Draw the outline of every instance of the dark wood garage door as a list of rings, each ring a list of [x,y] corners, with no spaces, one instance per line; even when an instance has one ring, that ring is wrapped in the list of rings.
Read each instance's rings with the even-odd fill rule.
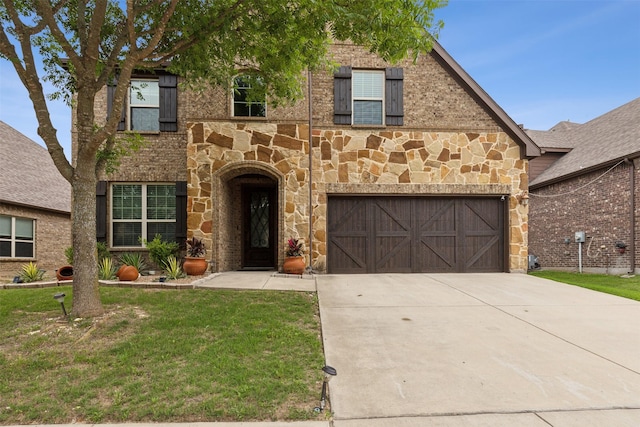
[[[485,198],[425,197],[381,197],[335,196],[328,199],[328,272],[333,273],[433,272],[505,272],[505,247],[504,232],[505,203],[498,197]]]

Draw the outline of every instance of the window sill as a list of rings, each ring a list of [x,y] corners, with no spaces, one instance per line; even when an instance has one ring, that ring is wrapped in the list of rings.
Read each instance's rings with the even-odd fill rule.
[[[266,122],[269,120],[265,117],[255,117],[245,116],[247,117],[239,116],[233,116],[229,118],[231,119],[229,120],[238,121],[243,121],[262,122]]]
[[[383,125],[375,125],[357,124],[352,124],[351,127],[357,129],[383,129],[388,127],[389,126]]]

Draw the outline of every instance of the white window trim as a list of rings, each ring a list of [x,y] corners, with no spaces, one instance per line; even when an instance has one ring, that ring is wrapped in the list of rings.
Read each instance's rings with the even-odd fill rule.
[[[127,130],[132,131],[132,130],[139,133],[159,133],[159,130],[133,130],[131,126],[132,116],[131,108],[153,108],[159,111],[160,107],[159,100],[159,92],[158,95],[158,105],[153,105],[143,104],[139,105],[132,102],[131,98],[132,94],[131,91],[134,85],[133,82],[154,82],[159,83],[159,79],[155,78],[138,78],[132,77],[129,82],[128,95],[126,98],[126,105],[125,126]],[[160,89],[158,86],[158,93]]]
[[[385,70],[352,69],[352,75],[351,73],[352,89],[351,110],[352,112],[351,116],[352,126],[385,126],[385,83],[386,85],[385,76]],[[382,80],[382,93],[381,97],[356,97],[354,88],[355,80],[354,75],[358,73],[363,74],[376,74],[381,76]],[[355,101],[381,101],[381,105],[382,109],[381,113],[381,123],[377,124],[355,123]]]
[[[110,184],[109,199],[110,210],[109,211],[109,247],[116,249],[138,249],[147,248],[143,241],[138,246],[114,246],[113,241],[113,223],[128,223],[141,222],[141,236],[144,240],[147,235],[147,223],[176,223],[176,219],[170,220],[150,220],[146,218],[147,206],[147,190],[148,186],[167,185],[175,185],[175,182],[114,182]],[[142,201],[141,210],[143,218],[139,219],[114,219],[113,210],[113,187],[117,185],[138,185],[142,186]]]
[[[233,79],[233,84],[231,90],[231,117],[245,120],[266,120],[268,113],[268,103],[265,97],[264,102],[264,116],[239,116],[235,115],[235,87],[234,89],[236,79],[243,76],[242,74],[237,74]]]
[[[18,217],[10,215],[0,215],[11,218],[11,224],[10,239],[4,239],[0,238],[0,240],[6,242],[10,242],[10,249],[11,251],[10,256],[0,256],[0,259],[36,259],[36,220],[32,218],[22,217]],[[16,231],[16,219],[18,218],[23,219],[31,221],[32,225],[32,240],[20,240],[16,239],[15,235]],[[17,257],[15,253],[15,246],[16,242],[25,243],[32,243],[32,256],[28,257]]]

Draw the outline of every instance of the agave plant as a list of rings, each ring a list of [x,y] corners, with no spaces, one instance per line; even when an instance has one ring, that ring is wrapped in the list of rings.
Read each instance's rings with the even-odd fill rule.
[[[144,258],[141,253],[124,253],[119,256],[119,260],[121,264],[128,265],[135,267],[140,273],[147,268],[146,262],[145,262]]]
[[[44,275],[44,270],[39,269],[37,264],[30,262],[27,264],[23,264],[20,276],[23,282],[27,283],[42,280]]]
[[[165,269],[167,274],[166,275],[168,279],[177,279],[181,278],[185,276],[184,272],[183,272],[179,262],[175,256],[171,255],[167,259],[164,264]]]
[[[111,258],[109,257],[104,257],[99,263],[99,278],[102,280],[112,280],[116,278],[116,268]]]

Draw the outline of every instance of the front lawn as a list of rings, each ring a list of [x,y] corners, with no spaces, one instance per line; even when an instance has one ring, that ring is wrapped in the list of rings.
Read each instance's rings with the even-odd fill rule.
[[[317,301],[315,293],[291,292],[207,290],[153,290],[122,288],[101,288],[101,294],[107,313],[96,319],[63,319],[61,307],[53,298],[54,292],[65,292],[70,305],[71,287],[38,289],[0,290],[0,424],[112,423],[135,422],[178,422],[316,419],[313,409],[318,404],[321,387],[323,359]]]
[[[598,274],[575,273],[567,272],[541,270],[530,273],[531,275],[586,288],[623,297],[640,301],[640,276],[626,277]]]

